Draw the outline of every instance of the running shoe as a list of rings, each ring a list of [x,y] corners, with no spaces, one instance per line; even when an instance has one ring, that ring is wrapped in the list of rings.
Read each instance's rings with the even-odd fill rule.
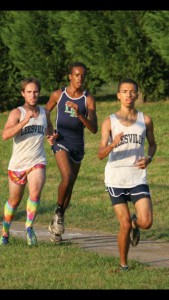
[[[0,239],[0,245],[7,245],[9,242],[9,237],[5,236],[1,236]]]
[[[26,233],[27,243],[29,246],[33,246],[33,245],[37,244],[37,238],[35,234],[34,229],[32,227],[28,227],[26,230]]]
[[[125,266],[121,266],[120,264],[119,269],[121,271],[128,271],[129,269],[127,265]]]
[[[50,239],[53,243],[57,243],[62,242],[62,236],[58,234],[52,234],[52,235]]]
[[[59,212],[57,213],[53,216],[52,222],[49,225],[48,229],[50,233],[58,235],[60,235],[64,233],[64,215]]]
[[[135,247],[139,243],[140,237],[140,231],[138,227],[134,227],[136,228],[132,228],[130,234],[130,241],[131,245]],[[133,220],[137,219],[136,215],[134,213],[131,218],[131,220]]]

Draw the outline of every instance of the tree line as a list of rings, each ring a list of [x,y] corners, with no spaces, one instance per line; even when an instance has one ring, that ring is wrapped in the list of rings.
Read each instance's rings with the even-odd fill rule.
[[[102,10],[98,11],[76,10],[68,11],[64,10],[52,11],[36,11],[0,11],[0,86],[1,96],[0,111],[12,108],[17,105],[20,98],[19,82],[25,77],[34,76],[41,80],[42,86],[42,90],[41,94],[48,95],[55,89],[67,84],[67,67],[70,62],[75,61],[82,61],[88,68],[88,74],[86,82],[86,86],[94,96],[104,83],[110,84],[116,82],[125,77],[130,77],[136,80],[139,84],[142,101],[152,101],[167,100],[169,96],[169,83],[168,85],[169,71],[169,11],[132,11],[118,11]]]

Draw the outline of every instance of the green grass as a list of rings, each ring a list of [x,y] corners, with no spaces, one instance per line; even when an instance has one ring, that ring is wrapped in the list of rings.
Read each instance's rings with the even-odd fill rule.
[[[101,290],[118,289],[165,289],[169,288],[168,269],[154,269],[151,267],[143,265],[133,260],[130,265],[130,271],[117,273],[116,268],[118,264],[117,257],[116,259],[110,256],[105,256],[83,250],[72,244],[58,245],[57,246],[46,242],[39,242],[37,246],[31,248],[27,246],[23,240],[14,238],[12,237],[9,245],[5,247],[1,247],[1,257],[0,264],[1,274],[0,289],[34,289],[38,290],[43,289],[66,290],[97,289]]]
[[[1,257],[0,264],[1,274],[0,289],[113,289],[169,289],[169,284],[168,269],[158,268],[154,268],[150,266],[146,266],[136,261],[128,260],[131,270],[123,274],[118,274],[113,271],[118,265],[118,259],[111,256],[105,256],[83,250],[72,244],[59,246],[55,246],[50,243],[44,242],[39,242],[37,247],[31,249],[20,239],[11,237],[10,244],[6,247],[0,247],[0,253]],[[100,161],[97,156],[100,138],[100,130],[103,119],[118,109],[120,103],[111,101],[111,95],[109,101],[103,101],[99,100],[97,103],[97,111],[99,127],[99,132],[95,135],[91,134],[88,130],[85,131],[86,151],[79,175],[74,188],[70,206],[66,212],[65,219],[65,227],[70,228],[92,229],[101,232],[116,234],[118,233],[118,223],[112,208],[108,193],[105,192],[104,179],[104,169],[107,159]],[[169,227],[168,223],[169,207],[169,195],[168,191],[169,181],[169,144],[168,113],[169,101],[152,103],[137,104],[138,109],[153,117],[154,124],[154,128],[157,145],[157,151],[152,163],[148,167],[148,180],[152,196],[154,212],[154,222],[152,228],[141,232],[141,238],[144,239],[169,241]],[[57,189],[60,179],[60,175],[53,156],[47,141],[45,141],[45,147],[48,161],[47,170],[47,179],[42,194],[41,204],[35,223],[48,225],[51,220],[55,206],[57,194]],[[4,142],[0,138],[0,155],[1,159],[0,170],[0,212],[1,210],[0,221],[2,222],[4,205],[8,198],[8,192],[7,169],[12,149],[12,139]],[[26,187],[25,193],[14,220],[18,221],[25,222],[25,209],[28,192]],[[8,112],[0,114],[0,128],[3,128],[7,118]],[[52,119],[55,120],[55,113],[52,111]],[[131,204],[131,211],[134,209]]]

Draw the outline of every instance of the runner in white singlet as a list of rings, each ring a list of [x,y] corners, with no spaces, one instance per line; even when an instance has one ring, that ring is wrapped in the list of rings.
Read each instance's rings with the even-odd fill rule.
[[[22,199],[27,181],[28,182],[29,196],[26,206],[26,222],[25,224],[27,243],[30,246],[37,244],[37,239],[33,229],[33,225],[40,203],[40,197],[46,178],[46,156],[44,148],[44,139],[46,134],[49,141],[53,135],[53,127],[50,119],[50,115],[48,111],[42,107],[38,105],[38,100],[41,88],[41,83],[35,78],[31,77],[29,78],[25,78],[21,83],[21,93],[25,101],[24,105],[13,109],[10,113],[2,134],[3,141],[13,138],[13,144],[12,155],[8,167],[9,195],[8,201],[5,203],[4,210],[2,234],[0,240],[0,245],[4,245],[8,244],[9,240],[11,222]]]
[[[152,203],[148,183],[147,185],[146,168],[151,161],[156,151],[156,144],[154,134],[153,123],[152,118],[135,109],[135,101],[138,97],[138,84],[133,80],[129,78],[123,80],[119,83],[117,97],[120,102],[120,109],[111,115],[103,121],[101,131],[101,139],[98,156],[101,160],[108,156],[108,160],[105,167],[105,184],[108,190],[120,227],[118,238],[118,244],[120,259],[120,270],[128,270],[127,260],[130,243],[133,247],[138,244],[140,237],[140,229],[146,229],[150,228],[153,222],[153,216]],[[130,201],[135,205],[136,214],[131,215],[129,210],[128,201]],[[144,149],[145,138],[147,139],[148,145],[148,152],[145,156]]]

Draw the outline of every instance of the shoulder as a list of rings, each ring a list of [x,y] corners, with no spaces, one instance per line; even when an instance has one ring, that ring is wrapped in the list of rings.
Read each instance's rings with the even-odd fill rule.
[[[10,111],[8,116],[7,123],[7,124],[11,123],[9,124],[15,124],[19,122],[21,115],[21,110],[18,108],[16,108]]]
[[[94,95],[93,97],[88,90],[85,90],[84,92],[84,96],[85,95],[87,99],[91,99],[95,101]]]
[[[84,90],[84,94],[86,97],[90,95],[90,92],[88,90]]]
[[[9,114],[11,116],[20,117],[22,109],[24,109],[22,107],[19,107],[15,108],[12,110],[11,111]]]
[[[148,115],[143,113],[143,117],[146,125],[148,125],[152,123],[153,122],[152,117]]]
[[[111,132],[111,124],[110,117],[106,117],[103,121],[101,127],[101,131],[103,139],[104,138],[109,136]]]
[[[88,108],[90,108],[90,106],[93,107],[94,106],[95,108],[96,104],[96,101],[94,97],[95,96],[93,96],[87,91],[85,91],[84,94],[86,96],[86,100]]]
[[[52,92],[51,96],[50,97],[51,99],[55,99],[58,100],[63,92],[63,90],[62,89],[58,89],[58,90]]]
[[[110,126],[111,122],[111,119],[109,115],[108,117],[107,117],[103,120],[102,124],[103,128],[105,126],[108,127],[106,126]]]

